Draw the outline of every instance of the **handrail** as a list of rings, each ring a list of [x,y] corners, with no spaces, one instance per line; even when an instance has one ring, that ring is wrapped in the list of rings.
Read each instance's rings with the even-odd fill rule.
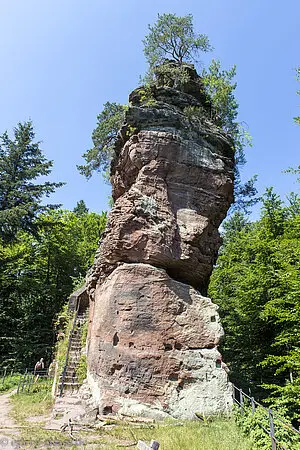
[[[274,428],[274,419],[278,420],[285,428],[287,428],[300,436],[300,431],[295,428],[287,423],[282,419],[275,414],[271,408],[267,408],[262,405],[253,398],[248,395],[241,389],[237,387],[233,384],[233,401],[239,405],[241,409],[241,414],[245,413],[244,412],[244,406],[243,397],[246,397],[251,402],[252,406],[252,415],[255,411],[255,405],[261,408],[267,412],[269,417],[268,416],[269,422],[270,430],[267,430],[262,424],[258,424],[264,431],[264,432],[270,436],[272,444],[272,449],[276,449],[276,444],[278,444],[283,450],[287,450],[281,442],[276,438]],[[239,392],[240,400],[236,399],[236,392]]]
[[[69,334],[69,338],[66,356],[65,363],[62,375],[60,390],[59,396],[62,397],[64,386],[65,379],[68,365],[69,355],[70,350],[72,341],[72,337],[75,329],[78,313],[80,304],[80,302],[78,302],[74,317],[73,325],[71,330]]]

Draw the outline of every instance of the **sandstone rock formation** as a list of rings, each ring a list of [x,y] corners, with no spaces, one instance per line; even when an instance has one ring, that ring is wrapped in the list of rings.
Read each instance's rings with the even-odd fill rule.
[[[233,158],[232,145],[228,137],[208,119],[209,107],[202,89],[200,78],[191,69],[191,81],[180,90],[164,86],[152,88],[150,100],[141,87],[130,95],[131,105],[126,114],[126,122],[120,132],[112,172],[114,206],[109,217],[109,223],[88,282],[90,297],[90,324],[88,342],[88,379],[94,398],[102,413],[120,412],[161,417],[169,416],[191,418],[197,412],[208,414],[227,411],[231,404],[231,390],[217,347],[223,334],[216,306],[206,296],[209,279],[220,243],[218,228],[232,202],[233,190]]]

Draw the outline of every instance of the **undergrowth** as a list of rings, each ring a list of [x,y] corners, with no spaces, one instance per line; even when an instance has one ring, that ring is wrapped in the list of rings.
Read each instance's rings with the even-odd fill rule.
[[[0,379],[0,393],[6,392],[16,387],[17,387],[18,384],[20,379],[21,374],[17,373],[14,374],[10,375],[9,375],[3,380],[4,379]]]
[[[252,442],[253,450],[269,450],[271,447],[271,439],[268,433],[270,429],[269,418],[268,411],[260,407],[256,409],[254,415],[250,406],[244,405],[242,416],[237,409],[235,414],[236,422],[244,433],[250,440]],[[289,450],[300,450],[300,436],[293,432],[279,420],[279,418],[288,424],[286,417],[277,411],[274,420],[274,425],[275,437],[281,446],[277,448],[285,448]],[[265,428],[264,432],[263,426]]]

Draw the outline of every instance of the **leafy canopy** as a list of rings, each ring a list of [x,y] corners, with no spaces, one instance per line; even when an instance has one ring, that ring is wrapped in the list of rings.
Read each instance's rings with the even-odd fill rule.
[[[300,175],[300,164],[298,167],[294,168],[290,168],[285,171],[294,174]],[[296,70],[296,78],[299,83],[300,81],[300,68],[299,66]],[[294,120],[296,124],[300,125],[300,116],[296,116],[295,118],[294,116]],[[298,89],[297,94],[300,95],[300,90],[299,91]],[[300,177],[299,176],[298,181],[300,181]]]
[[[83,281],[87,271],[92,264],[99,239],[106,226],[106,214],[89,213],[81,211],[80,215],[70,211],[52,210],[39,215],[37,219],[38,237],[24,231],[19,231],[13,243],[0,243],[0,368],[12,362],[23,367],[33,367],[36,360],[43,356],[49,362],[53,345],[53,320],[77,284]]]
[[[35,134],[33,127],[32,122],[19,123],[14,129],[14,139],[10,138],[7,131],[0,136],[0,171],[1,175],[0,188],[0,238],[6,241],[10,241],[14,239],[18,230],[24,230],[32,232],[36,232],[35,220],[39,212],[47,210],[50,206],[41,206],[41,201],[44,196],[49,196],[58,187],[62,186],[65,183],[56,183],[47,181],[43,183],[37,183],[36,180],[41,176],[46,176],[50,174],[52,165],[52,161],[48,161],[42,153],[39,142],[34,142]]]
[[[190,75],[188,67],[191,63],[198,63],[199,52],[207,52],[213,49],[207,36],[194,32],[193,19],[191,14],[179,17],[174,14],[161,14],[153,26],[149,26],[149,32],[143,41],[144,45],[144,53],[149,66],[148,71],[143,80],[145,93],[151,93],[151,85],[157,85],[168,86],[180,90],[190,83]],[[236,67],[234,66],[229,70],[223,70],[219,61],[212,60],[208,68],[203,70],[201,75],[204,88],[211,106],[211,120],[231,136],[235,153],[236,170],[235,177],[235,207],[246,210],[257,202],[256,196],[255,177],[242,184],[240,179],[238,167],[245,164],[244,148],[251,143],[251,138],[244,126],[238,120],[238,105],[234,93],[236,86],[234,79],[236,74]],[[114,146],[119,128],[122,123],[126,107],[116,103],[106,102],[103,110],[98,116],[97,124],[92,135],[94,146],[83,155],[87,164],[78,167],[80,173],[90,178],[94,171],[107,173],[114,153]],[[151,106],[151,98],[144,105]]]
[[[117,137],[118,131],[124,119],[125,106],[118,103],[106,102],[103,106],[103,110],[97,117],[97,123],[92,135],[93,147],[85,152],[83,156],[87,164],[77,166],[80,173],[89,179],[94,171],[108,173],[114,150],[114,145]]]
[[[86,205],[84,201],[85,200],[79,200],[73,210],[74,213],[78,216],[83,216],[85,214],[89,212],[89,210]]]
[[[152,26],[149,25],[150,32],[143,41],[144,45],[144,53],[150,68],[163,63],[166,58],[170,58],[179,63],[196,61],[198,55],[201,51],[206,52],[212,50],[208,37],[204,34],[198,34],[194,32],[193,23],[193,16],[190,14],[186,16],[179,17],[174,14],[158,14],[158,21]]]
[[[296,70],[296,78],[299,83],[300,81],[300,68],[299,66]],[[300,117],[298,116],[294,118],[294,121],[298,124],[300,125]],[[300,90],[299,91],[298,89],[297,94],[300,95]]]
[[[225,332],[222,352],[231,369],[231,380],[246,390],[250,385],[253,395],[263,398],[269,396],[269,401],[272,405],[283,407],[290,418],[295,419],[300,417],[300,334],[300,304],[299,300],[300,288],[299,272],[300,268],[300,250],[299,246],[300,230],[300,197],[294,194],[289,196],[286,206],[272,188],[268,188],[262,199],[261,219],[253,223],[247,222],[241,213],[235,213],[224,226],[225,232],[221,252],[211,279],[210,294],[215,302],[220,306],[220,313]]]

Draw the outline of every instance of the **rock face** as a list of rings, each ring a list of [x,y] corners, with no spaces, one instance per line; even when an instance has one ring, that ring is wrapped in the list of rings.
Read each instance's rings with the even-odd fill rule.
[[[209,279],[220,243],[218,228],[232,202],[233,184],[233,156],[231,143],[225,134],[208,120],[209,107],[205,101],[200,79],[194,73],[192,81],[181,92],[171,87],[157,87],[152,89],[150,100],[144,100],[145,94],[141,88],[130,94],[131,105],[126,114],[126,122],[121,131],[116,147],[117,156],[113,165],[113,195],[115,203],[109,217],[109,223],[88,282],[91,300],[88,345],[88,379],[95,401],[103,413],[118,412],[155,416],[160,418],[168,416],[191,418],[197,412],[208,414],[227,411],[231,404],[231,390],[217,346],[223,334],[216,306],[206,296]]]

